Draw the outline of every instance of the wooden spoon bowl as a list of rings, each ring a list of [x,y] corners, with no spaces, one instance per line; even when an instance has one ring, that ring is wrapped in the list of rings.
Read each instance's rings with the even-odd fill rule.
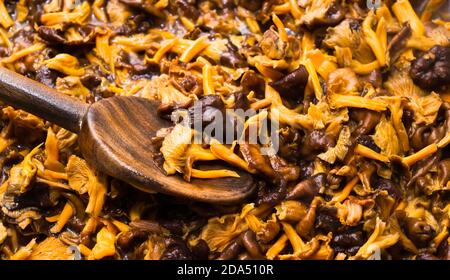
[[[112,97],[93,104],[85,116],[80,134],[80,147],[85,159],[99,169],[144,191],[154,191],[201,201],[213,203],[226,203],[241,202],[253,192],[254,186],[254,181],[251,175],[244,171],[234,170],[239,173],[240,178],[231,177],[215,179],[193,179],[187,183],[180,175],[167,176],[162,168],[155,160],[156,156],[151,139],[155,136],[157,131],[162,128],[172,126],[170,122],[160,118],[157,114],[158,102],[136,97]],[[215,164],[214,169],[231,168]]]

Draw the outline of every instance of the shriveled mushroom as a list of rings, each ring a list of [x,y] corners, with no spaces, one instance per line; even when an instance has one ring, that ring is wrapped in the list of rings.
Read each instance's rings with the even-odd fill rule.
[[[306,7],[305,15],[302,17],[301,22],[309,28],[313,28],[317,26],[333,26],[337,24],[344,19],[345,15],[345,11],[341,4],[341,1],[335,0],[320,0],[318,1],[310,1]]]
[[[38,30],[39,36],[46,41],[56,46],[61,45],[72,47],[76,47],[89,45],[93,45],[96,33],[93,27],[86,26],[82,26],[75,24],[66,24],[59,27],[40,26]]]
[[[314,153],[326,151],[327,149],[332,147],[336,144],[336,140],[333,136],[329,135],[327,135],[324,131],[320,130],[311,130],[313,131],[308,131],[303,141],[301,153],[304,155],[310,156],[314,155]]]
[[[259,146],[255,144],[249,144],[245,143],[240,145],[240,151],[248,164],[250,168],[256,169],[263,174],[269,178],[274,179],[277,175],[275,171],[270,164],[269,158],[261,154]]]
[[[263,1],[255,0],[239,0],[238,3],[238,4],[246,9],[247,9],[254,12],[261,8],[262,4]]]
[[[304,89],[308,80],[309,75],[305,67],[302,64],[299,68],[291,72],[279,80],[270,83],[270,85],[284,96],[296,94],[300,99],[302,89]]]
[[[412,33],[411,28],[409,24],[405,24],[402,28],[392,39],[389,43],[388,48],[388,50],[390,58],[391,63],[393,63],[398,59],[407,43],[407,41],[412,35]]]
[[[134,8],[141,9],[150,14],[161,18],[164,18],[164,14],[156,7],[151,2],[140,0],[118,0],[121,2]],[[186,2],[184,1],[177,1],[180,2]]]
[[[320,173],[318,174],[317,174],[312,177],[302,181],[296,185],[293,189],[288,192],[287,199],[293,199],[306,198],[310,200],[318,193],[321,187],[325,185],[325,181],[326,177],[324,173]]]
[[[260,246],[256,240],[256,236],[254,232],[250,230],[247,230],[247,231],[241,234],[239,238],[239,240],[244,248],[246,249],[250,256],[254,259],[261,259],[263,258]]]
[[[415,83],[421,87],[426,89],[435,90],[443,86],[446,86],[450,84],[450,47],[446,47],[437,45],[432,48],[425,54],[412,62],[410,74]]]
[[[328,29],[325,37],[323,41],[324,46],[333,49],[336,47],[344,48],[348,48],[351,50],[352,58],[362,63],[368,63],[374,60],[374,56],[369,46],[363,37],[362,30],[361,22],[356,19],[345,19],[340,23],[336,26]]]
[[[352,119],[358,122],[358,124],[356,128],[353,133],[357,135],[362,135],[369,134],[376,126],[379,122],[381,118],[381,114],[379,112],[367,110],[368,109],[352,109],[352,111],[350,115],[351,119]]]
[[[233,241],[226,247],[218,258],[220,260],[228,260],[235,259],[239,254],[242,250],[242,246],[236,241]]]
[[[327,92],[339,94],[351,94],[358,91],[359,86],[359,82],[357,77],[355,73],[349,68],[340,68],[330,73],[327,83]]]
[[[161,256],[160,260],[192,260],[193,258],[192,252],[191,252],[187,246],[184,241],[183,241],[178,238],[171,238],[166,241],[167,245],[168,244],[166,248]]]
[[[355,255],[359,249],[365,242],[365,237],[363,232],[356,227],[354,228],[350,227],[343,230],[334,235],[332,240],[331,245],[336,252],[344,252],[350,255]]]
[[[260,44],[263,54],[264,54],[271,59],[282,59],[286,55],[287,43],[285,42],[280,38],[278,33],[272,28],[265,32],[261,41]]]
[[[432,227],[425,222],[416,218],[413,218],[407,217],[405,221],[406,231],[407,234],[411,239],[418,247],[422,247],[426,246],[429,241],[434,237],[435,233],[435,232]]]
[[[317,197],[315,197],[311,203],[307,213],[306,214],[302,220],[297,224],[296,229],[300,236],[304,238],[308,236],[309,235],[311,230],[313,229],[316,216],[316,212],[317,208],[321,203],[321,198]]]

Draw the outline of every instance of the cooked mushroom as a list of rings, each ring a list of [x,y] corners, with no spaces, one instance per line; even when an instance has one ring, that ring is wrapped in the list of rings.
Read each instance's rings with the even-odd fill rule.
[[[373,87],[377,88],[381,88],[383,80],[381,71],[378,69],[376,69],[372,71],[367,75],[361,77],[363,81],[365,81],[371,84],[372,84]]]
[[[437,45],[430,49],[427,53],[417,59],[412,63],[410,72],[411,76],[416,84],[423,88],[428,89],[435,90],[443,86],[446,86],[450,84],[450,47],[446,47]]]
[[[311,230],[313,229],[316,217],[316,212],[317,208],[321,203],[321,202],[320,198],[316,197],[317,198],[314,198],[310,205],[310,207],[308,211],[301,221],[297,224],[296,229],[300,236],[304,238],[308,236],[309,235]]]
[[[236,241],[232,242],[226,247],[222,253],[218,258],[220,260],[228,260],[235,259],[241,251],[242,250],[242,246]]]
[[[363,232],[357,228],[347,228],[338,233],[334,235],[332,240],[331,245],[336,252],[344,252],[350,255],[355,255],[359,249],[365,242],[365,240]]]
[[[159,10],[150,2],[141,0],[118,0],[121,2],[132,7],[137,9],[141,9],[146,12],[152,15],[162,18],[164,17],[164,14]],[[186,2],[180,0],[179,3],[184,3]]]
[[[257,170],[266,176],[273,181],[277,175],[275,171],[272,167],[269,159],[267,156],[263,156],[260,152],[258,145],[254,144],[249,144],[245,143],[240,145],[240,151],[248,164],[250,168],[256,169]]]
[[[432,227],[425,222],[420,220],[416,218],[411,218],[407,217],[405,222],[406,224],[406,230],[407,234],[411,239],[418,247],[422,247],[426,246],[429,241],[434,237],[435,233],[435,232]]]
[[[270,85],[283,95],[286,96],[290,96],[295,95],[299,100],[301,95],[302,89],[304,89],[308,81],[309,75],[305,67],[302,64],[299,68],[291,72],[279,80],[270,83]]]
[[[371,111],[366,109],[352,109],[352,111],[350,115],[352,119],[358,122],[358,124],[356,128],[353,133],[356,135],[363,135],[370,134],[371,132],[379,122],[381,118],[381,114],[375,111]]]
[[[62,26],[62,28],[55,27],[41,26],[39,27],[38,32],[39,36],[44,40],[51,44],[58,45],[62,45],[70,47],[77,47],[84,46],[93,45],[96,33],[94,28],[89,26],[82,26],[74,24],[67,24]]]
[[[261,8],[262,4],[263,1],[255,0],[239,0],[238,3],[238,4],[246,9],[247,9],[254,12]]]
[[[138,245],[147,239],[148,235],[149,234],[144,231],[136,229],[132,229],[120,235],[119,236],[116,241],[118,247],[122,250],[127,250],[134,247]]]
[[[217,114],[223,114],[225,107],[225,105],[219,96],[205,96],[188,109],[189,114],[192,128],[203,127],[215,121]],[[201,119],[198,119],[198,115],[195,114],[199,112],[201,115]]]
[[[326,1],[321,0],[319,1],[310,1],[306,8],[305,14],[302,18],[302,23],[306,25],[309,28],[313,28],[319,26],[333,26],[337,24],[344,19],[345,15],[345,11],[341,4],[341,2],[336,0],[329,1],[325,0]]]
[[[286,54],[286,52],[287,44],[280,38],[278,33],[273,29],[270,29],[265,32],[261,41],[260,44],[263,54],[264,54],[271,59],[283,59]]]
[[[259,183],[258,188],[256,203],[259,205],[266,203],[270,204],[271,205],[275,205],[285,199],[287,192],[287,183],[282,179],[280,179],[275,186],[264,183]]]
[[[171,238],[165,243],[169,243],[161,256],[160,260],[192,260],[193,258],[192,254],[186,244],[181,240],[177,238]]]
[[[389,195],[396,199],[397,199],[401,198],[402,194],[400,187],[395,183],[390,180],[380,177],[376,176],[373,176],[371,181],[372,181],[371,185],[376,189],[383,190],[387,191]]]
[[[389,43],[388,48],[388,50],[390,58],[391,63],[393,63],[397,60],[407,43],[407,40],[411,37],[412,33],[411,28],[409,24],[405,24],[402,28],[392,39]]]
[[[321,173],[320,173],[313,176],[312,177],[302,181],[295,186],[292,190],[290,190],[286,198],[289,199],[293,199],[306,198],[310,200],[311,199],[316,195],[317,195],[321,187],[325,185],[325,174]]]
[[[316,153],[320,153],[332,147],[336,144],[336,140],[334,136],[327,134],[323,131],[319,130],[311,130],[313,131],[308,131],[304,138],[301,150],[301,154],[307,156],[312,156]]]
[[[336,232],[341,226],[341,224],[337,216],[337,210],[336,208],[332,206],[320,205],[317,210],[315,226],[315,228],[320,230],[327,234],[330,232]]]
[[[247,231],[241,234],[239,238],[239,240],[242,244],[242,245],[253,259],[259,259],[263,258],[262,256],[261,249],[259,245],[256,240],[256,236],[254,232],[250,230],[247,230]]]

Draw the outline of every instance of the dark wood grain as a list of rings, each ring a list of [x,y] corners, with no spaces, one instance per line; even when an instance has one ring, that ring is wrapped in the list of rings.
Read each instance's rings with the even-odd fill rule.
[[[190,199],[212,203],[227,204],[241,202],[253,193],[255,186],[253,178],[250,174],[239,170],[234,170],[240,174],[240,178],[200,179],[192,179],[190,183],[183,180],[181,176],[166,176],[162,168],[155,162],[151,139],[160,128],[172,126],[169,122],[158,117],[157,112],[158,102],[136,97],[112,97],[93,104],[85,117],[80,135],[80,148],[86,159],[100,170],[110,175],[125,181],[144,191],[155,191],[171,195],[180,196]],[[217,165],[213,168],[230,168],[229,166]]]
[[[158,103],[143,98],[133,97],[115,97],[104,99],[89,106],[75,99],[59,93],[53,89],[4,68],[0,68],[0,100],[8,104],[26,111],[79,134],[79,142],[81,151],[84,157],[92,166],[109,175],[122,180],[144,191],[151,192],[158,192],[204,202],[228,204],[241,202],[254,192],[255,186],[252,175],[236,169],[241,178],[199,179],[194,179],[189,183],[183,180],[181,176],[166,176],[161,167],[155,162],[151,139],[161,127],[170,127],[172,124],[158,117],[157,112]],[[214,168],[225,168],[219,165]]]
[[[37,116],[49,121],[76,133],[80,132],[81,126],[81,121],[88,109],[88,105],[72,97],[60,93],[55,90],[44,85],[38,82],[20,75],[3,67],[0,67],[0,100],[18,109],[22,109]]]

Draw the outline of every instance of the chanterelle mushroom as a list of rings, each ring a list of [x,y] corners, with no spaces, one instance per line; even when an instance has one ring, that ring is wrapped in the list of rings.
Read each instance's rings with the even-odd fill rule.
[[[316,1],[309,1],[309,5],[306,6],[306,11],[304,15],[301,20],[308,28],[312,28],[318,26],[332,26],[337,24],[345,17],[345,13],[340,0],[318,0]]]

